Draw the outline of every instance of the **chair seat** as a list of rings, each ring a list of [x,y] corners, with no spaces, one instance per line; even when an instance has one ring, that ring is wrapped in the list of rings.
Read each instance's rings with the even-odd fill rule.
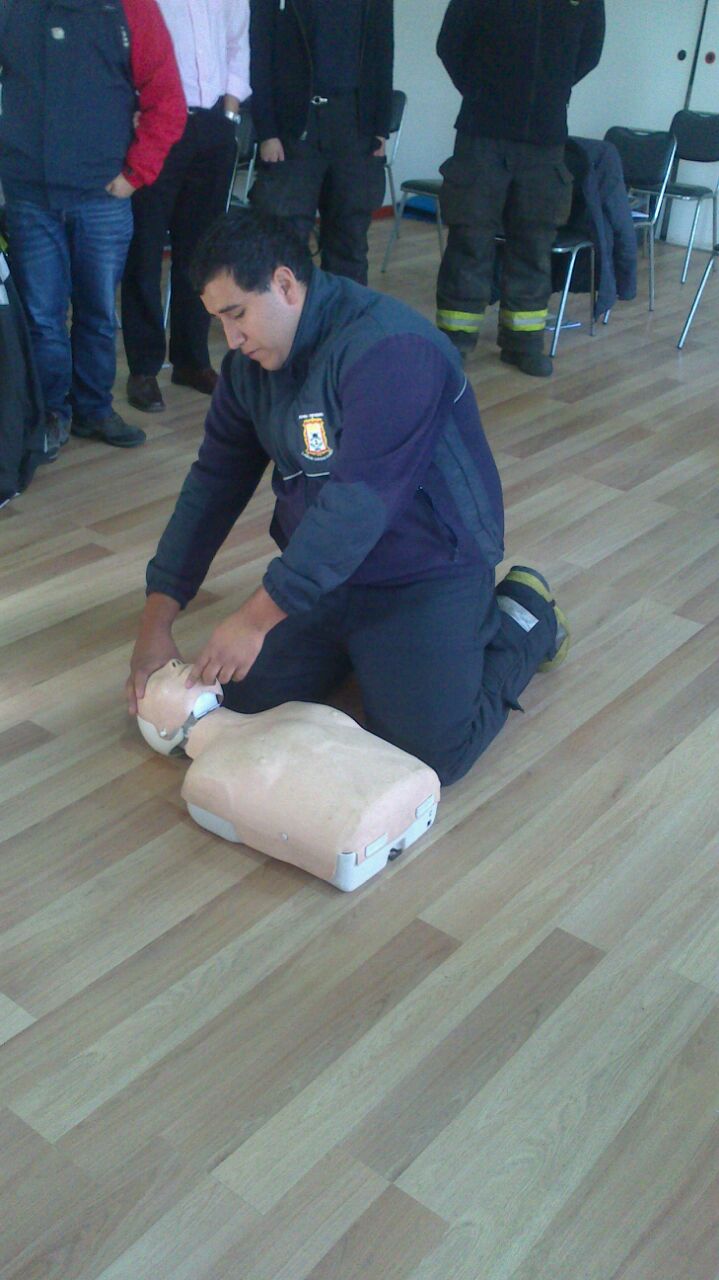
[[[421,194],[437,197],[442,187],[442,181],[438,179],[429,179],[417,178],[415,179],[407,179],[401,183],[401,190],[408,193]]]
[[[591,246],[592,241],[586,232],[573,229],[565,226],[558,229],[552,248],[552,252],[571,252],[578,248],[587,247]]]
[[[698,200],[712,197],[714,193],[713,189],[705,186],[691,184],[675,183],[668,183],[666,190],[666,197],[685,199]],[[650,194],[658,194],[661,189],[659,183],[645,188]]]

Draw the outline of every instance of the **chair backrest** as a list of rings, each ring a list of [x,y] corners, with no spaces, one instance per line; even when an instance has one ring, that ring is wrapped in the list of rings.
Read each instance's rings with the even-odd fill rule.
[[[638,189],[664,184],[668,177],[676,150],[676,142],[672,134],[666,131],[652,131],[615,126],[605,132],[604,140],[613,144],[619,153],[626,185]]]
[[[235,126],[236,149],[236,155],[227,197],[226,208],[230,209],[231,204],[247,205],[248,201],[248,195],[254,176],[257,148],[257,139],[251,114],[249,110],[243,109],[240,113],[240,122]],[[235,187],[239,172],[244,173],[244,183],[241,195],[235,194]]]
[[[390,145],[387,163],[392,166],[395,159],[402,129],[403,121],[407,100],[407,96],[403,91],[394,89],[392,93],[390,118],[389,127]]]
[[[239,164],[245,163],[253,157],[256,146],[256,135],[252,116],[250,110],[242,110],[240,114],[240,120],[236,127],[235,133]]]
[[[677,142],[677,159],[706,163],[719,162],[719,114],[686,110],[679,110],[672,119],[671,130]]]

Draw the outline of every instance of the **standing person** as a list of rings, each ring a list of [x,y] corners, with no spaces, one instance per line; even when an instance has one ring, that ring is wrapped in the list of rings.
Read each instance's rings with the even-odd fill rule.
[[[116,329],[115,296],[132,232],[131,193],[155,180],[170,147],[183,130],[186,109],[170,39],[155,0],[75,0],[71,5],[57,0],[2,0],[0,7],[0,63],[2,67],[2,113],[0,117],[0,173],[5,195],[13,277],[25,306],[54,448],[66,442],[70,429],[77,436],[98,438],[113,446],[132,447],[144,443],[145,433],[125,423],[112,407]],[[72,299],[72,326],[68,333],[67,316]]]
[[[249,502],[271,460],[276,503],[271,530],[281,552],[271,561],[257,590],[217,627],[192,666],[191,679],[225,683],[225,705],[250,714],[293,700],[322,702],[351,668],[358,677],[368,729],[431,765],[445,784],[462,776],[497,734],[536,669],[562,660],[569,644],[568,628],[544,578],[535,570],[515,565],[495,590],[494,569],[503,554],[502,488],[471,389],[452,345],[424,318],[394,299],[313,268],[308,247],[285,220],[239,209],[218,222],[199,246],[193,274],[206,307],[221,320],[230,347],[207,418],[204,440],[147,573],[148,594],[128,679],[128,700],[133,713],[151,672],[178,655],[172,634],[173,621],[203,583],[214,556]]]
[[[442,165],[441,211],[450,231],[437,282],[437,323],[465,358],[475,347],[484,311],[491,299],[497,234],[506,236],[501,280],[498,340],[502,359],[532,376],[550,376],[553,362],[542,350],[551,285],[550,254],[558,227],[569,218],[573,180],[564,162],[568,103],[573,86],[597,65],[602,50],[605,22],[603,0],[450,0],[437,43],[437,52],[462,99],[453,156]]]
[[[393,63],[393,0],[251,0],[251,47],[252,112],[260,147],[260,162],[250,199],[256,207],[290,219],[301,234],[309,237],[319,208],[321,262],[323,269],[367,284],[367,235],[372,212],[381,205],[385,187],[385,145],[390,123]]]
[[[210,363],[208,340],[210,319],[189,282],[189,265],[194,247],[205,229],[224,210],[235,154],[235,131],[240,103],[249,96],[249,0],[158,0],[173,42],[188,109],[185,131],[168,155],[157,182],[133,198],[134,232],[122,284],[122,329],[129,370],[127,396],[131,405],[146,412],[158,412],[166,407],[156,378],[167,353],[161,290],[162,256],[168,232],[171,246],[170,361],[173,367],[171,382],[211,395],[218,377]]]

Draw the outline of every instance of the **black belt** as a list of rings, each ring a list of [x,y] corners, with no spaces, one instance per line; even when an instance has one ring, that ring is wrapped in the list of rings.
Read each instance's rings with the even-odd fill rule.
[[[193,115],[205,112],[217,111],[219,107],[221,107],[224,101],[222,96],[215,101],[211,108],[205,108],[198,106],[192,106],[187,108],[187,115]]]
[[[331,102],[356,96],[358,89],[352,89],[348,90],[342,90],[331,93],[327,95],[315,94],[310,99],[310,105],[319,106],[326,105]]]

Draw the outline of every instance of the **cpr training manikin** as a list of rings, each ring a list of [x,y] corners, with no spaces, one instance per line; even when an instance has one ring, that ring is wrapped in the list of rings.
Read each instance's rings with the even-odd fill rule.
[[[387,862],[418,839],[433,824],[441,787],[436,772],[412,756],[366,731],[344,712],[322,705],[293,702],[247,716],[223,708],[221,685],[185,687],[191,667],[174,658],[149,678],[145,693],[138,705],[138,724],[147,743],[162,754],[184,752],[193,760],[180,791],[195,822],[214,833],[301,867],[345,891],[353,890],[383,869]]]

